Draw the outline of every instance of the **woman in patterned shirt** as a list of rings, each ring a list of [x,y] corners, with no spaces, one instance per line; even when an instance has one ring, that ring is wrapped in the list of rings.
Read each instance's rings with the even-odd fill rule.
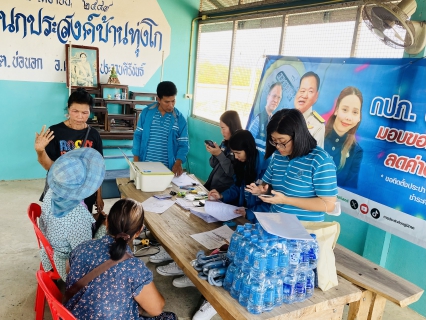
[[[151,319],[172,320],[176,319],[175,314],[168,312],[162,312],[165,302],[162,296],[154,285],[152,272],[147,268],[142,260],[132,257],[117,264],[101,274],[78,292],[66,303],[66,307],[70,310],[77,319],[112,319],[116,320],[123,319]],[[88,241],[81,244],[72,251],[70,258],[70,272],[67,278],[66,287],[67,291],[75,283],[95,268],[110,259],[116,261],[121,259],[126,252],[132,254],[128,244],[139,235],[143,227],[144,212],[141,204],[131,199],[120,199],[113,205],[107,218],[107,226],[108,234],[99,240]],[[138,309],[139,306],[154,318],[141,316]]]
[[[66,268],[71,250],[84,241],[92,239],[92,224],[96,221],[88,210],[83,200],[98,190],[102,183],[105,175],[105,163],[101,154],[93,148],[79,148],[68,152],[57,159],[52,165],[49,171],[47,178],[49,189],[46,194],[42,206],[42,212],[39,223],[41,230],[51,245],[54,251],[53,260],[60,276],[65,282],[67,275]],[[43,248],[40,251],[41,259],[44,270],[49,270],[53,268]],[[98,236],[104,236],[104,230],[102,234]]]

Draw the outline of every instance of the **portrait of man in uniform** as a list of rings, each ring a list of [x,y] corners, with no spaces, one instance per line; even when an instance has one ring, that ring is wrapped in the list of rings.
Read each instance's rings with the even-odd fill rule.
[[[250,124],[248,129],[251,133],[255,139],[257,145],[263,152],[265,148],[266,132],[267,125],[273,114],[279,105],[281,101],[283,93],[282,84],[279,82],[275,82],[270,86],[266,101],[266,104],[256,116]]]
[[[313,110],[313,106],[316,102],[318,98],[319,93],[320,79],[316,73],[309,71],[304,74],[300,79],[300,83],[299,88],[294,99],[294,104],[295,108],[301,111],[305,119],[310,133],[315,138],[317,142],[320,147],[324,148],[325,121],[317,112]]]

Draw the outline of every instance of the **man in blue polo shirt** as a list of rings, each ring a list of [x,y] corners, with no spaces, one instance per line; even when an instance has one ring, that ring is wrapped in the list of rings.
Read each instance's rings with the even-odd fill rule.
[[[186,120],[180,112],[175,107],[175,100],[177,93],[177,89],[174,83],[169,81],[163,81],[157,85],[157,102],[146,107],[140,115],[134,136],[133,147],[132,151],[134,156],[134,161],[144,161],[161,162],[171,170],[176,176],[180,176],[183,172],[182,164],[185,162],[189,149],[189,145],[187,124]]]

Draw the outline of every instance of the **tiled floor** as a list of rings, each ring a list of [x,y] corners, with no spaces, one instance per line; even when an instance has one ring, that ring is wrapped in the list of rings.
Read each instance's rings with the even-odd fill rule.
[[[0,212],[1,216],[0,235],[0,319],[28,320],[34,318],[34,302],[36,287],[35,273],[39,266],[38,250],[34,233],[32,226],[28,220],[26,210],[30,202],[37,202],[44,185],[44,180],[29,180],[27,181],[0,181]],[[172,277],[164,277],[156,273],[154,264],[148,262],[147,266],[153,271],[155,284],[166,300],[166,310],[175,312],[181,320],[187,320],[191,318],[200,303],[201,296],[197,289],[193,287],[179,289],[172,286]],[[400,308],[392,303],[387,303],[383,320],[422,320],[426,319],[409,308]],[[107,211],[115,200],[111,199],[105,201]],[[45,319],[52,319],[46,306]],[[221,319],[217,314],[212,320]],[[148,258],[143,258],[146,262]]]

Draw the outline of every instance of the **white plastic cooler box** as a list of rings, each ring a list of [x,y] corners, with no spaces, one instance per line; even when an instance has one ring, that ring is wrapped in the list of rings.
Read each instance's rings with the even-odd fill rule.
[[[159,162],[134,162],[132,167],[130,165],[130,179],[134,180],[136,188],[144,192],[156,192],[163,191],[168,188],[174,176],[173,172],[168,169],[165,165]]]

